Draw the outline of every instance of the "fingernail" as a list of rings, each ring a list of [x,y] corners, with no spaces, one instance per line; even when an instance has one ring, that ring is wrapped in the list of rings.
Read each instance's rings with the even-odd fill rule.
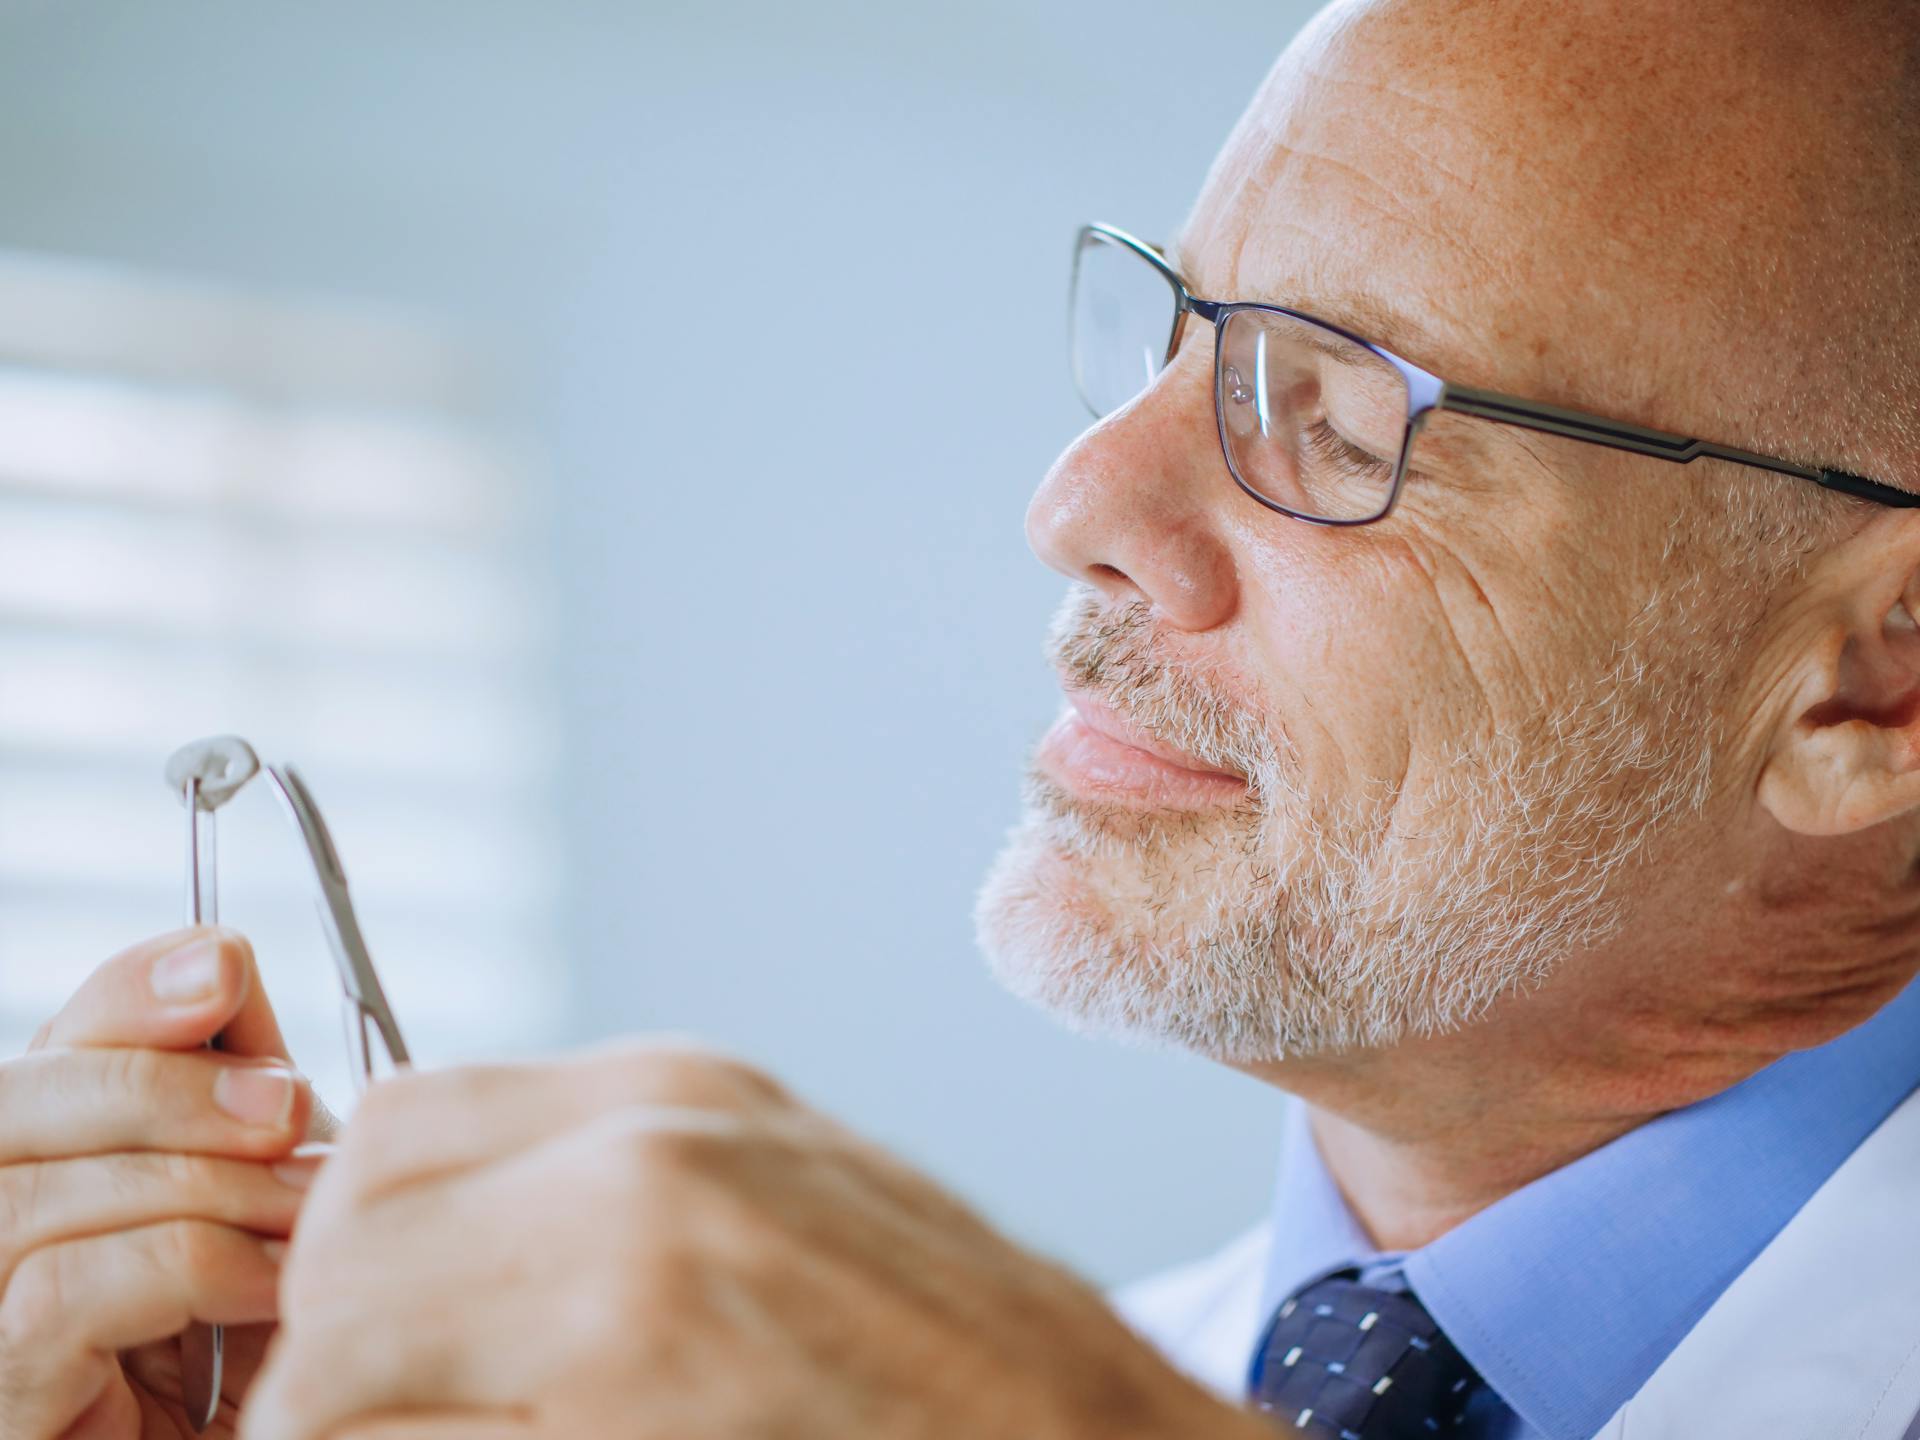
[[[268,1260],[277,1264],[281,1262],[287,1252],[288,1246],[286,1242],[272,1240],[261,1242],[261,1250]]]
[[[236,1118],[253,1126],[283,1127],[291,1116],[296,1096],[296,1077],[283,1068],[234,1066],[222,1069],[214,1084],[213,1096],[217,1106]]]
[[[324,1157],[301,1158],[297,1156],[273,1165],[272,1171],[281,1182],[293,1189],[303,1191],[309,1188]]]
[[[150,972],[150,985],[155,996],[164,1002],[175,1005],[195,1004],[211,998],[219,989],[220,969],[219,949],[215,943],[204,938],[196,938],[164,954],[155,961]]]

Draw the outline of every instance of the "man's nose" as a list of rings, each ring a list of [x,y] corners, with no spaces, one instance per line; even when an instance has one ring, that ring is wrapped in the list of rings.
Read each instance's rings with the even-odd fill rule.
[[[1237,580],[1232,556],[1218,525],[1219,508],[1232,490],[1215,433],[1209,373],[1188,354],[1179,361],[1131,404],[1106,417],[1072,444],[1053,465],[1030,503],[1026,524],[1030,547],[1047,565],[1122,602],[1147,601],[1168,623],[1189,631],[1204,631],[1226,622],[1237,606]]]

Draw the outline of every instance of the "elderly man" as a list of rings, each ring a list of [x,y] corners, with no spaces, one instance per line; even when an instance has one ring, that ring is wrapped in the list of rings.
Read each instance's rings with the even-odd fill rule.
[[[1083,233],[1075,267],[1074,373],[1099,421],[1055,465],[1028,517],[1034,548],[1075,583],[1053,633],[1068,709],[1036,753],[1026,816],[982,895],[981,935],[1006,983],[1082,1028],[1191,1048],[1300,1097],[1271,1221],[1212,1260],[1129,1293],[1125,1326],[1100,1298],[750,1070],[698,1051],[653,1045],[546,1065],[412,1075],[372,1092],[324,1166],[288,1159],[311,1111],[236,936],[189,931],[110,961],[1,1079],[0,1431],[22,1439],[180,1434],[177,1335],[190,1318],[235,1325],[220,1429],[258,1440],[561,1436],[1417,1437],[1911,1437],[1920,1391],[1920,917],[1920,517],[1914,357],[1920,354],[1920,20],[1906,2],[1363,0],[1330,8],[1289,48],[1219,159],[1177,244],[1162,251],[1104,226]]]

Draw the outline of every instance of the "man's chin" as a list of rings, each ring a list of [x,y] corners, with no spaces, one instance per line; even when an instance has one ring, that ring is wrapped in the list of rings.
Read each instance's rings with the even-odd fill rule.
[[[1166,876],[1141,873],[1137,853],[1116,845],[1116,853],[1090,853],[1083,835],[1064,834],[1058,818],[1031,811],[987,873],[974,913],[979,942],[996,979],[1014,995],[1044,1010],[1075,1031],[1157,1048],[1175,1048],[1223,1060],[1272,1059],[1272,934],[1229,924],[1237,952],[1229,958],[1220,951],[1221,906],[1200,902],[1197,915],[1180,913],[1195,902],[1165,890]]]
[[[996,979],[1013,995],[1050,1013],[1076,1031],[1101,1034],[1124,1033],[1111,992],[1116,987],[1117,943],[1113,913],[1085,873],[1098,861],[1062,850],[1050,821],[1030,813],[991,866],[977,900],[974,916],[978,941]]]
[[[1027,813],[984,880],[974,912],[979,942],[997,979],[1007,990],[1080,1032],[1245,1066],[1391,1044],[1404,1035],[1456,1028],[1483,1007],[1471,970],[1449,968],[1417,926],[1366,933],[1354,923],[1361,888],[1332,873],[1323,853],[1280,856],[1266,842],[1274,827],[1243,815],[1208,825],[1171,816],[1139,833],[1042,789],[1030,792]]]

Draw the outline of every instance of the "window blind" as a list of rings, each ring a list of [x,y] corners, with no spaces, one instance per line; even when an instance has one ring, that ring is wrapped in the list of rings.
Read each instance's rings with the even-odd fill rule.
[[[530,461],[502,422],[485,374],[448,336],[415,318],[215,290],[105,267],[0,253],[0,1048],[16,1054],[94,965],[138,938],[184,923],[184,811],[160,780],[166,755],[191,738],[232,731],[251,739],[263,760],[299,766],[333,827],[374,958],[415,1055],[425,1064],[545,1046],[565,1025],[568,986],[555,942],[559,874],[551,798],[557,748]],[[337,1109],[351,1101],[336,980],[316,919],[302,850],[264,782],[255,781],[219,815],[222,920],[250,934],[296,1058]]]

